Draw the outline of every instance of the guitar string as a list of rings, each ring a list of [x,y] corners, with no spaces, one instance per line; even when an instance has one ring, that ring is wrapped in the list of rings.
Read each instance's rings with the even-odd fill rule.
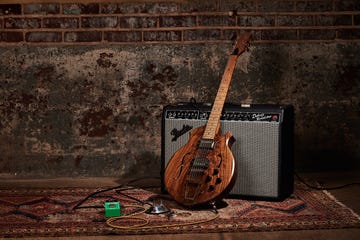
[[[194,170],[193,173],[194,181],[196,178],[197,182],[205,173],[204,167],[204,163],[200,161],[203,159],[207,159],[208,150],[206,149],[201,149],[201,148],[197,150],[196,154],[196,158],[194,160],[195,164],[195,168],[193,163],[192,169]]]

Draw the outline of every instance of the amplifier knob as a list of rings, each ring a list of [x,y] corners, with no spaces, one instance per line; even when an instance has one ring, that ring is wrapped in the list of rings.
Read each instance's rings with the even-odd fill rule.
[[[206,114],[205,112],[201,114],[201,118],[206,119],[207,119],[208,115],[207,117],[207,112]]]
[[[176,113],[171,111],[169,112],[168,113],[168,117],[171,118],[176,117]]]

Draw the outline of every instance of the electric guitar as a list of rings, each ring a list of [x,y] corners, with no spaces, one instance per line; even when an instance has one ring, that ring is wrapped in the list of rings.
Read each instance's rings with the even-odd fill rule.
[[[236,162],[230,149],[235,139],[229,131],[223,136],[220,128],[220,119],[226,97],[237,60],[240,55],[247,49],[251,34],[246,32],[239,36],[232,52],[229,57],[211,112],[206,125],[195,129],[191,131],[189,140],[186,144],[176,151],[167,164],[164,175],[164,182],[167,192],[179,203],[186,206],[194,206],[214,203],[222,198],[232,189],[237,177]]]

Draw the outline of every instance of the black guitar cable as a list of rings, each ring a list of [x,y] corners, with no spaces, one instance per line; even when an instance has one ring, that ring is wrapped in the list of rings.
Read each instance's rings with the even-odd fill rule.
[[[308,187],[312,189],[319,190],[335,190],[340,189],[354,185],[360,185],[360,182],[355,182],[346,184],[333,187],[329,187],[315,186],[311,185],[304,180],[304,179],[300,177],[298,173],[294,172],[295,176],[297,177],[299,181],[306,185]]]
[[[72,209],[73,210],[81,208],[100,208],[100,206],[90,206],[82,207],[80,206],[90,198],[95,196],[101,193],[113,190],[118,190],[117,193],[119,193],[122,191],[133,189],[136,187],[129,187],[123,188],[126,186],[135,182],[140,181],[146,179],[159,179],[159,177],[144,177],[142,178],[138,178],[127,182],[127,183],[117,186],[99,190],[90,194],[83,199],[75,205]],[[121,193],[122,195],[127,197],[133,200],[135,200],[144,204],[148,204],[150,203],[141,202],[141,201],[123,193]],[[159,187],[157,186],[149,186],[148,188]]]

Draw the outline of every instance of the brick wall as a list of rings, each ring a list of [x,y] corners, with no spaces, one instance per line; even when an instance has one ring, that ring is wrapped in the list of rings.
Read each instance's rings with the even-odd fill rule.
[[[71,44],[75,43],[92,44],[110,44],[169,43],[183,43],[227,41],[232,39],[234,31],[248,30],[253,32],[253,40],[257,42],[298,42],[317,41],[321,42],[350,41],[360,41],[360,1],[352,0],[295,0],[275,1],[245,0],[236,1],[222,0],[198,1],[155,1],[137,2],[129,1],[97,3],[93,2],[77,3],[63,2],[38,3],[6,4],[0,4],[0,43],[5,44]]]

